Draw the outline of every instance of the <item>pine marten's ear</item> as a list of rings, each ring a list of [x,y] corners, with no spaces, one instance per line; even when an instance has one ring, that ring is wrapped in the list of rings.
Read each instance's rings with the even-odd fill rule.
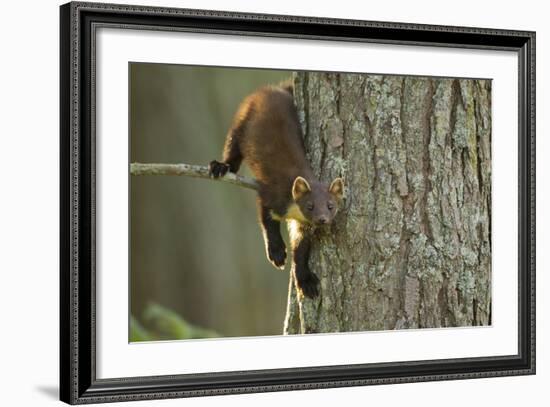
[[[300,198],[306,193],[311,191],[311,188],[309,184],[306,179],[300,176],[298,176],[294,181],[292,189],[292,196],[295,201],[296,201]]]
[[[330,193],[334,195],[337,199],[341,200],[343,198],[344,188],[344,183],[342,178],[335,178],[330,185],[329,190]]]

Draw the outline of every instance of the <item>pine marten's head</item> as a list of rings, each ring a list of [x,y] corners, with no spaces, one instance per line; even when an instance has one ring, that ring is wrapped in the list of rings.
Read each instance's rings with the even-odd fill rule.
[[[298,176],[294,181],[292,188],[292,195],[294,202],[293,208],[298,209],[299,215],[304,219],[298,219],[318,226],[330,224],[334,218],[337,212],[343,197],[344,184],[341,178],[334,179],[330,185],[316,181],[308,182],[305,178]],[[287,217],[294,218],[290,212]]]

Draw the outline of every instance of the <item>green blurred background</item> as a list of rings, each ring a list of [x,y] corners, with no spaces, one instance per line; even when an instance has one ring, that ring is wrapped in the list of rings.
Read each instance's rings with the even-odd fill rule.
[[[131,176],[130,195],[130,341],[281,334],[286,306],[288,279],[288,266],[285,272],[278,271],[266,261],[262,236],[256,220],[255,192],[224,183],[179,176]],[[290,71],[280,71],[135,63],[130,63],[130,161],[146,163],[184,163],[205,165],[213,159],[220,159],[226,133],[236,109],[244,97],[262,85],[278,83],[292,76]],[[240,173],[250,176],[244,165]]]

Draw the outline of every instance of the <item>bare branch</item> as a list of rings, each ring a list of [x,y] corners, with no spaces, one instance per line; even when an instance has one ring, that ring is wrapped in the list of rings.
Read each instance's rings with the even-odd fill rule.
[[[204,166],[184,164],[144,163],[130,163],[130,170],[131,174],[136,176],[147,175],[167,175],[186,176],[226,182],[249,189],[258,190],[258,184],[256,180],[228,172],[225,176],[218,178],[214,178],[210,176],[208,167]]]

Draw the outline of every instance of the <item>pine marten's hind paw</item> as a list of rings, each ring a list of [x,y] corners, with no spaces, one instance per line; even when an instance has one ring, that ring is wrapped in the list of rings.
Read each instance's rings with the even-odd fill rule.
[[[214,178],[216,178],[223,177],[228,171],[230,167],[229,164],[228,164],[214,160],[209,163],[209,175]]]
[[[298,286],[304,296],[308,297],[312,299],[319,295],[319,279],[315,274],[310,272],[306,277],[302,279],[298,279]]]

